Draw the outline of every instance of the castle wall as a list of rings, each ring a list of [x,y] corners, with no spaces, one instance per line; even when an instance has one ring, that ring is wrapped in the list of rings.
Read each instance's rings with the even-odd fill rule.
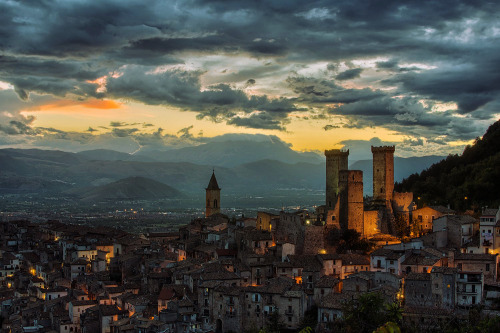
[[[340,176],[339,180],[340,196],[339,222],[341,227],[345,229],[353,229],[357,231],[362,235],[364,234],[364,214],[363,191],[363,175],[361,170],[341,170],[339,174]]]
[[[394,156],[395,146],[387,146],[375,147],[371,147],[373,158],[373,200],[391,201],[394,189]]]
[[[364,211],[364,233],[365,237],[368,237],[372,235],[377,234],[381,232],[380,227],[382,226],[380,226],[382,219],[382,213],[378,210],[374,210],[370,211]]]
[[[325,248],[324,237],[324,226],[317,226],[311,225],[313,226],[304,226],[304,241],[302,254],[318,254],[321,250]]]
[[[398,192],[394,192],[393,195],[393,209],[397,212],[407,212],[411,211],[413,204],[413,193],[411,192],[406,192],[402,193]]]
[[[336,204],[339,191],[339,174],[340,170],[348,170],[348,160],[349,150],[345,151],[342,151],[338,149],[334,149],[332,150],[325,150],[326,162],[326,209],[329,210],[334,209]]]

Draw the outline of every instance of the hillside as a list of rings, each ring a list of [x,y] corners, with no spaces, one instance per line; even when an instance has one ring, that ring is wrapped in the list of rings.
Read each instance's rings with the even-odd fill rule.
[[[182,196],[181,192],[169,186],[157,181],[148,178],[140,177],[129,177],[104,185],[99,186],[86,190],[79,190],[77,193],[81,200],[91,202],[115,200],[154,200],[172,198],[178,198]]]
[[[394,181],[396,182],[401,181],[406,178],[415,173],[417,173],[430,167],[432,164],[443,160],[446,156],[425,156],[421,157],[410,157],[408,158],[394,157]],[[373,188],[372,184],[373,180],[373,161],[371,160],[361,160],[355,162],[348,167],[352,170],[363,170],[364,193],[368,195],[372,195]]]
[[[451,204],[452,208],[461,210],[486,206],[497,206],[500,202],[500,196],[498,192],[500,185],[500,121],[490,126],[482,138],[477,138],[472,146],[467,146],[461,155],[451,155],[442,161],[433,165],[419,174],[413,174],[395,186],[397,191],[412,191],[415,198],[420,197],[419,204]]]

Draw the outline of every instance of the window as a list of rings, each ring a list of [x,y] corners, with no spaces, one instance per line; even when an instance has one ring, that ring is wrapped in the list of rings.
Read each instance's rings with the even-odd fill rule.
[[[486,271],[490,271],[490,264],[486,264]]]

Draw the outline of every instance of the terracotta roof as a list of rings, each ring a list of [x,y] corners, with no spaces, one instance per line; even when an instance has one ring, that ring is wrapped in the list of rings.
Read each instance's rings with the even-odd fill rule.
[[[436,264],[440,259],[433,256],[431,257],[427,257],[422,255],[416,254],[411,254],[410,256],[405,259],[402,263],[404,265],[415,265],[428,266],[432,266]]]
[[[298,267],[303,268],[304,271],[321,271],[322,267],[322,265],[316,256],[317,255],[293,255],[289,256],[290,261],[293,267]]]
[[[488,216],[495,216],[497,214],[498,210],[498,208],[487,208],[489,209],[485,209],[482,213],[481,217]]]
[[[477,221],[477,219],[469,215],[450,215],[446,217],[452,221],[456,222],[460,224],[466,224],[473,223]]]
[[[436,206],[429,206],[429,208],[433,209],[443,214],[454,214],[455,212],[455,211],[444,206],[440,205]]]
[[[96,301],[90,300],[73,300],[71,302],[73,306],[82,306],[95,305],[97,304]]]
[[[468,253],[455,253],[455,255],[454,259],[457,260],[482,260],[489,261],[493,260],[494,261],[497,254],[486,254]]]
[[[368,257],[363,255],[357,254],[341,254],[340,257],[343,266],[348,265],[370,265],[370,261]]]
[[[206,189],[207,190],[220,190],[220,189],[217,182],[214,171],[213,173],[210,180],[208,185]]]
[[[115,305],[100,305],[99,308],[99,310],[103,316],[110,316],[122,314],[127,313],[129,312],[126,310],[121,310]]]
[[[431,280],[431,276],[430,273],[418,273],[410,272],[407,276],[405,280],[414,280],[425,281],[429,281]]]
[[[340,281],[339,279],[335,278],[332,276],[325,275],[321,277],[315,285],[315,288],[332,288],[337,285]]]
[[[341,310],[345,303],[350,301],[359,297],[359,293],[346,291],[341,292],[343,293],[330,293],[323,297],[320,302],[319,307],[322,308],[336,309]]]
[[[433,267],[431,272],[434,273],[450,274],[454,274],[458,272],[458,270],[457,268],[449,267],[444,267],[436,266],[438,267]]]

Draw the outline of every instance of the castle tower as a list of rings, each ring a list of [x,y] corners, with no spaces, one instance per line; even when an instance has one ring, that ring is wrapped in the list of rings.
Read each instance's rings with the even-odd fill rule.
[[[208,217],[212,215],[220,212],[220,192],[221,190],[218,185],[214,172],[213,173],[206,189],[206,207],[205,216]]]
[[[360,170],[340,170],[339,175],[340,201],[339,208],[339,222],[342,229],[354,229],[360,233],[363,237],[364,231],[364,214],[363,191],[363,172]]]
[[[349,150],[345,151],[342,151],[338,149],[334,149],[330,150],[325,150],[326,162],[326,211],[335,209],[338,197],[339,191],[339,170],[348,170],[348,160]]]
[[[373,199],[379,201],[384,201],[386,202],[392,200],[394,188],[394,156],[395,146],[386,146],[376,147],[372,146],[371,148],[373,156]]]

